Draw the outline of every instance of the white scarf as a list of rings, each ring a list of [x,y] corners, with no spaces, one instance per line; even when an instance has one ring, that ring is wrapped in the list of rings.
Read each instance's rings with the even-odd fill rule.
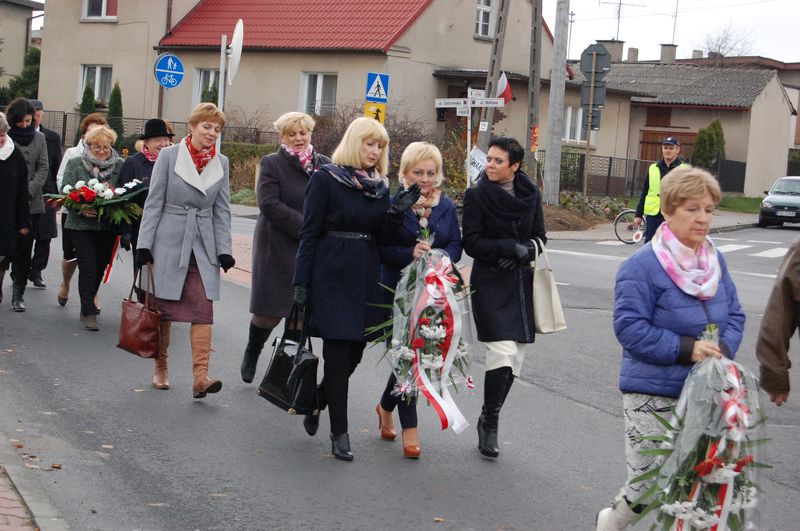
[[[13,152],[15,148],[13,140],[8,136],[4,145],[0,149],[0,161],[5,161]]]

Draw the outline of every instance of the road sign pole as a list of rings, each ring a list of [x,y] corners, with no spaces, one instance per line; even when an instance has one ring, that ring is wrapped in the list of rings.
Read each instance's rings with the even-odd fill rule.
[[[584,197],[588,197],[589,156],[590,154],[590,135],[591,135],[593,103],[595,79],[595,75],[597,59],[597,53],[593,51],[592,54],[592,63],[590,87],[589,104],[587,125],[586,134],[586,145],[584,162],[583,181],[583,193]]]

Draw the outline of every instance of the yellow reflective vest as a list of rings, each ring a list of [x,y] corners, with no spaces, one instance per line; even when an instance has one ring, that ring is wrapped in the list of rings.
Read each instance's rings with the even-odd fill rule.
[[[645,198],[643,213],[644,215],[653,216],[659,215],[660,211],[660,187],[661,175],[658,163],[652,163],[649,168],[649,181],[648,192]],[[675,167],[688,166],[688,164],[684,162]]]

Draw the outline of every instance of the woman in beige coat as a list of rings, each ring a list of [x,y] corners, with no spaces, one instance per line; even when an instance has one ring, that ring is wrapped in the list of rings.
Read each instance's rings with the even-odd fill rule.
[[[172,321],[192,323],[190,334],[194,377],[193,398],[202,398],[221,389],[222,381],[208,378],[208,368],[211,346],[213,315],[213,301],[219,299],[220,285],[220,267],[226,271],[234,265],[230,229],[229,182],[229,163],[227,157],[215,151],[216,142],[225,124],[225,114],[211,103],[200,103],[188,119],[190,134],[175,145],[162,150],[154,166],[140,227],[136,263],[140,267],[148,264],[153,272],[156,303],[162,314],[161,330],[162,342],[160,354],[155,360],[153,388],[169,389],[167,360]]]

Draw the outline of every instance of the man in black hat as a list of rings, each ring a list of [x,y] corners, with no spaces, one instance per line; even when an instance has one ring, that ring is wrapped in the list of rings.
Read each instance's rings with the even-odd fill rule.
[[[34,238],[34,248],[29,277],[35,288],[44,289],[46,286],[42,278],[42,272],[46,267],[49,259],[51,239],[58,235],[56,217],[57,209],[51,206],[45,202],[45,212],[39,219],[38,227],[33,228]],[[58,193],[57,184],[57,175],[62,157],[62,144],[60,135],[42,125],[43,111],[42,101],[33,99],[30,101],[34,108],[33,122],[40,132],[45,136],[49,167],[48,177],[43,186],[43,193]]]
[[[673,169],[683,165],[687,165],[680,155],[680,142],[675,136],[667,136],[662,143],[662,159],[650,165],[647,179],[645,179],[639,201],[636,209],[635,226],[640,226],[643,220],[646,220],[644,239],[645,244],[651,239],[660,225],[664,220],[661,210],[660,197],[660,181]]]

